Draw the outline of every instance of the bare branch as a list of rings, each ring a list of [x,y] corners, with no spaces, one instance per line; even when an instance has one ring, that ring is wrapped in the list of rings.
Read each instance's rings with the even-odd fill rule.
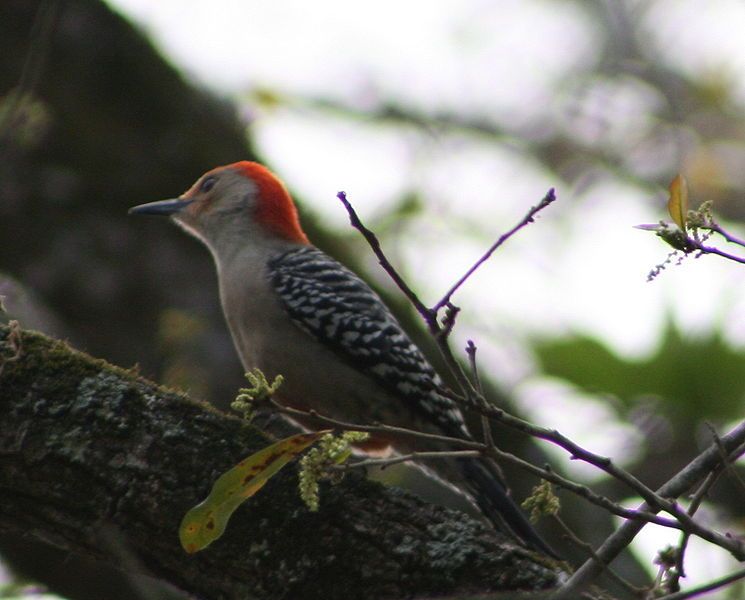
[[[745,264],[745,257],[740,257],[721,250],[712,246],[707,246],[700,242],[691,239],[693,249],[697,250],[703,254],[714,254],[735,262],[742,264]]]
[[[461,450],[459,451],[443,451],[415,452],[404,455],[399,455],[386,458],[374,459],[367,459],[343,464],[336,467],[341,470],[346,470],[354,468],[371,467],[379,467],[383,469],[389,466],[406,462],[414,462],[422,460],[453,458],[472,458],[482,456],[481,452],[474,450]]]
[[[466,350],[470,365],[473,379],[476,390],[480,395],[484,396],[483,388],[480,379],[476,357],[477,348],[472,340],[468,340]],[[489,448],[495,447],[491,429],[491,422],[485,415],[481,415],[481,423],[484,442]]]
[[[723,237],[727,242],[735,244],[745,248],[745,241],[731,234],[722,228],[719,224],[712,221],[702,226],[701,228],[707,229],[716,233]]]
[[[392,265],[383,252],[378,239],[374,233],[363,225],[356,212],[347,198],[345,192],[341,191],[337,193],[337,197],[343,204],[349,215],[351,225],[360,232],[368,243],[378,259],[379,263],[409,300],[422,317],[427,323],[430,329],[438,327],[435,314],[421,302],[417,295],[407,284]]]
[[[675,509],[664,498],[660,497],[651,489],[627,471],[615,465],[610,458],[593,453],[574,442],[556,430],[537,426],[523,419],[514,416],[497,407],[480,405],[471,408],[480,412],[491,419],[532,436],[552,443],[564,449],[571,455],[572,459],[581,460],[593,465],[622,482],[641,495],[651,505],[656,505],[675,514]]]
[[[623,518],[643,521],[674,529],[684,529],[683,525],[674,520],[659,516],[651,512],[629,509],[613,502],[607,498],[594,493],[587,487],[567,479],[547,467],[542,469],[512,454],[475,441],[428,433],[399,427],[380,424],[368,425],[346,422],[324,416],[314,411],[306,411],[281,405],[273,400],[269,400],[269,405],[277,412],[301,420],[313,419],[321,425],[333,427],[340,430],[363,431],[374,434],[393,435],[447,444],[452,448],[460,448],[464,451],[470,451],[492,457],[500,461],[509,462],[528,472],[553,483]],[[406,458],[395,462],[404,462]]]
[[[595,552],[591,545],[578,537],[566,523],[561,519],[558,514],[551,515],[552,519],[563,531],[563,535],[573,543],[577,547],[583,550],[589,556],[597,559]],[[644,592],[644,590],[633,585],[609,567],[606,565],[605,573],[634,596],[639,598]]]
[[[448,366],[464,394],[464,398],[458,398],[459,402],[472,410],[479,412],[484,416],[539,438],[552,442],[567,450],[575,458],[592,464],[625,483],[652,505],[656,505],[684,520],[687,516],[683,511],[678,510],[674,504],[656,496],[653,491],[628,472],[615,466],[609,458],[594,454],[582,448],[555,430],[538,427],[506,413],[501,409],[491,406],[467,377],[460,364],[455,358],[447,341],[447,335],[442,335],[443,329],[437,321],[437,311],[449,303],[450,296],[465,280],[467,276],[462,277],[433,309],[427,308],[391,264],[385,255],[375,234],[364,226],[343,192],[339,192],[337,196],[344,205],[349,214],[352,226],[359,230],[368,242],[380,263],[425,320]],[[556,199],[552,188],[537,206],[531,208],[521,222],[500,238],[484,256],[466,275],[470,275],[496,248],[517,231],[532,221],[536,213],[543,209]],[[696,528],[694,523],[689,519],[687,526]]]
[[[690,537],[690,532],[684,531],[681,536],[676,553],[676,563],[675,570],[668,584],[668,590],[677,591],[680,578],[685,577],[685,555]],[[707,475],[705,479],[693,496],[687,512],[692,516],[696,513],[708,492],[717,480],[724,469],[724,462]]]
[[[629,545],[645,525],[641,522],[628,520],[596,550],[599,561],[592,559],[585,562],[559,590],[552,595],[551,600],[568,600],[577,597],[580,590],[585,588],[603,570],[603,565],[608,564],[624,549]],[[682,495],[721,463],[720,447],[716,444],[712,444],[672,478],[657,490],[657,495],[672,498]],[[745,421],[720,439],[723,446],[728,453],[739,448],[745,441]],[[745,552],[741,541],[731,538],[724,538],[730,542],[728,549],[740,560],[745,559]],[[657,512],[659,508],[643,503],[639,508],[640,510]]]
[[[508,414],[501,409],[491,406],[472,384],[453,355],[447,341],[447,337],[439,334],[443,331],[436,319],[437,307],[443,307],[442,301],[432,309],[427,309],[408,285],[392,266],[386,257],[375,235],[363,225],[343,192],[338,195],[349,213],[352,225],[360,231],[371,246],[381,264],[411,301],[426,321],[439,346],[442,353],[463,391],[466,407],[479,412],[484,416],[544,440],[549,441],[567,450],[572,457],[592,464],[624,483],[640,495],[655,512],[663,510],[671,514],[680,522],[684,529],[726,549],[736,555],[743,552],[741,544],[703,527],[695,521],[675,503],[656,493],[626,470],[616,466],[610,458],[597,455],[583,448],[557,431],[536,426],[524,420]],[[551,190],[542,203],[532,209],[523,221],[522,226],[529,222],[537,211],[555,200]],[[518,225],[506,234],[507,238],[522,227]],[[463,281],[450,288],[455,291]]]
[[[533,222],[536,215],[537,214],[556,200],[555,190],[551,188],[538,205],[532,207],[519,223],[498,238],[494,243],[467,271],[462,277],[458,279],[436,304],[432,307],[432,311],[437,312],[441,308],[449,303],[452,296],[479,267],[490,258],[495,251],[511,237],[521,229]]]
[[[720,451],[722,462],[721,466],[725,472],[729,475],[730,479],[736,483],[741,489],[741,491],[745,491],[745,482],[738,472],[733,467],[729,456],[725,449],[722,445],[720,436],[712,424],[707,422],[706,424],[711,432],[713,439]]]
[[[281,405],[271,398],[268,403],[275,412],[303,420],[312,419],[322,425],[326,425],[340,430],[369,432],[373,434],[392,435],[448,444],[452,447],[480,451],[484,448],[484,445],[476,441],[442,435],[428,433],[395,426],[391,426],[378,423],[369,425],[346,422],[328,417],[320,414],[314,410],[303,410]]]
[[[738,457],[745,449],[741,446],[728,456],[721,443],[721,439],[716,430],[709,422],[705,424],[709,427],[713,440],[719,449],[722,462],[713,470],[709,473],[704,481],[693,495],[687,511],[689,515],[693,516],[699,508],[709,491],[725,471],[738,483],[743,487],[744,481],[732,466],[731,457]],[[676,561],[675,568],[665,586],[669,592],[677,592],[680,588],[679,580],[685,576],[685,556],[691,534],[685,530],[681,536],[676,552]]]
[[[685,529],[682,525],[675,520],[659,516],[651,512],[626,508],[612,501],[606,497],[595,493],[589,487],[572,481],[558,474],[547,465],[542,469],[511,454],[495,449],[498,457],[536,475],[541,478],[569,491],[586,500],[622,518],[647,522],[674,529]]]
[[[660,597],[656,600],[686,600],[709,592],[714,590],[723,588],[730,584],[745,578],[745,568],[731,574],[702,585],[684,591],[678,592]]]
[[[337,196],[348,212],[351,225],[359,231],[367,241],[377,258],[379,263],[409,300],[424,320],[429,331],[436,341],[443,358],[465,396],[469,397],[471,402],[479,402],[484,400],[475,390],[458,362],[455,358],[448,344],[448,335],[454,323],[453,315],[444,328],[438,323],[437,312],[425,306],[418,297],[393,266],[385,255],[375,234],[363,225],[356,212],[347,199],[345,192],[339,192]]]

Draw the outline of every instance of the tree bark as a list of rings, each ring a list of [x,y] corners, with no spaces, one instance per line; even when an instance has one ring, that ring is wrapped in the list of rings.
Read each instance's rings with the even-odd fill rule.
[[[310,513],[298,498],[294,469],[288,466],[233,516],[224,536],[204,551],[190,557],[180,548],[177,532],[180,520],[187,510],[204,498],[216,476],[269,442],[260,431],[205,404],[137,377],[136,372],[124,370],[71,349],[68,345],[31,331],[21,331],[20,343],[14,342],[7,326],[0,327],[0,527],[7,532],[33,536],[61,548],[119,565],[122,569],[140,568],[201,598],[349,598],[401,598],[550,588],[556,582],[556,571],[533,555],[508,543],[496,532],[460,513],[425,503],[409,494],[350,475],[337,485],[323,487],[320,512]]]

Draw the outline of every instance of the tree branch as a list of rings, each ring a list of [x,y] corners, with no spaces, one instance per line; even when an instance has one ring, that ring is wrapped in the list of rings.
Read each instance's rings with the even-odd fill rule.
[[[595,493],[588,487],[570,480],[560,475],[547,466],[542,468],[501,449],[468,439],[452,437],[381,424],[368,425],[342,421],[322,415],[314,410],[303,410],[281,405],[273,399],[268,399],[268,406],[277,413],[300,419],[304,422],[313,421],[316,427],[332,427],[339,430],[360,431],[376,434],[401,436],[413,438],[426,442],[445,443],[452,449],[459,449],[464,452],[470,452],[474,455],[483,454],[490,455],[498,461],[508,462],[523,470],[563,488],[592,503],[620,517],[644,521],[666,527],[684,530],[684,526],[672,519],[661,517],[656,514],[626,508],[601,495]],[[438,451],[430,453],[430,458],[441,457],[451,452]],[[413,459],[410,454],[405,457],[396,457],[395,463]],[[384,459],[384,463],[391,459]]]
[[[684,531],[697,536],[725,549],[738,559],[745,559],[745,544],[739,540],[721,534],[698,523],[672,499],[678,494],[668,495],[654,491],[632,474],[614,464],[610,458],[598,455],[583,448],[556,430],[540,427],[507,413],[500,408],[491,405],[470,381],[449,348],[448,337],[453,325],[452,317],[457,309],[449,301],[450,296],[491,254],[500,244],[531,221],[537,212],[555,200],[554,193],[551,189],[540,204],[530,210],[524,219],[498,240],[495,244],[451,289],[433,308],[427,308],[419,299],[387,259],[375,234],[364,226],[343,192],[337,195],[348,211],[351,224],[361,232],[372,248],[381,265],[411,301],[425,320],[447,364],[460,386],[463,396],[454,397],[464,408],[477,412],[482,416],[533,436],[553,443],[569,452],[573,459],[578,459],[593,465],[627,485],[641,496],[646,502],[636,514],[646,514],[664,511],[672,515]],[[453,315],[446,317],[443,327],[438,322],[438,311],[446,305]],[[693,484],[707,474],[694,469],[686,474],[688,478],[696,477]],[[485,453],[500,456],[500,452],[497,448],[485,446]],[[634,522],[640,530],[645,523],[635,518]],[[544,478],[552,480],[554,475],[550,474]],[[603,556],[599,551],[598,556],[602,561]],[[564,486],[578,492],[570,486]]]
[[[348,598],[352,589],[356,598],[405,597],[552,587],[557,575],[526,552],[509,544],[496,532],[462,514],[425,503],[412,496],[378,485],[351,474],[340,485],[324,487],[320,512],[310,514],[298,498],[294,468],[288,467],[234,515],[224,536],[204,551],[190,557],[179,547],[177,529],[184,512],[204,498],[217,475],[268,443],[264,435],[244,422],[69,348],[66,344],[23,330],[19,358],[5,364],[0,384],[0,528],[10,533],[33,536],[59,547],[121,566],[120,553],[112,551],[112,536],[151,573],[201,598]],[[0,325],[0,356],[7,356],[9,329]]]
[[[669,498],[675,498],[685,493],[720,465],[722,460],[721,449],[725,449],[727,453],[731,453],[745,442],[745,421],[720,439],[719,443],[714,443],[656,491],[658,496]],[[580,590],[590,583],[622,550],[626,548],[644,526],[643,522],[628,520],[603,543],[596,553],[600,561],[593,559],[586,561],[562,587],[552,596],[552,600],[568,600],[576,597]],[[659,512],[659,507],[652,507],[644,502],[637,510]],[[727,538],[741,548],[743,544],[734,538]],[[739,559],[743,558],[741,549]]]
[[[658,600],[686,600],[698,596],[706,594],[717,589],[723,588],[735,582],[745,578],[745,569],[742,569],[702,585],[694,587],[688,590],[678,592],[659,597]]]
[[[537,214],[556,200],[555,190],[551,188],[537,205],[530,208],[526,215],[512,228],[508,231],[500,236],[484,254],[468,269],[464,275],[460,277],[433,307],[432,309],[435,313],[450,302],[452,296],[479,267],[490,258],[495,251],[511,237],[524,227],[533,222]]]

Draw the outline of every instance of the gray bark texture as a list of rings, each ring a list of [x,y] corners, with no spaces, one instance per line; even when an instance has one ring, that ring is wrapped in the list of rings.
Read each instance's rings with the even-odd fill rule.
[[[20,331],[20,340],[12,340],[7,326],[0,326],[0,528],[6,533],[31,536],[68,551],[129,569],[145,571],[200,598],[276,599],[417,598],[503,592],[498,597],[523,597],[517,591],[544,590],[556,584],[556,571],[526,551],[514,547],[489,528],[460,513],[425,503],[409,494],[350,475],[337,485],[323,487],[320,512],[310,513],[298,498],[295,468],[289,465],[234,514],[223,537],[199,554],[188,556],[179,545],[177,530],[184,513],[206,496],[216,476],[269,442],[260,431],[205,404],[142,379],[135,374],[71,349],[67,344],[30,331]]]

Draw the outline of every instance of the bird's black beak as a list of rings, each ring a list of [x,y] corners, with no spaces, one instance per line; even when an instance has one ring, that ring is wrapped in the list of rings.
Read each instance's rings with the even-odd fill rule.
[[[128,214],[167,215],[171,215],[179,212],[194,201],[194,199],[182,198],[164,200],[152,202],[135,206],[129,209]]]

